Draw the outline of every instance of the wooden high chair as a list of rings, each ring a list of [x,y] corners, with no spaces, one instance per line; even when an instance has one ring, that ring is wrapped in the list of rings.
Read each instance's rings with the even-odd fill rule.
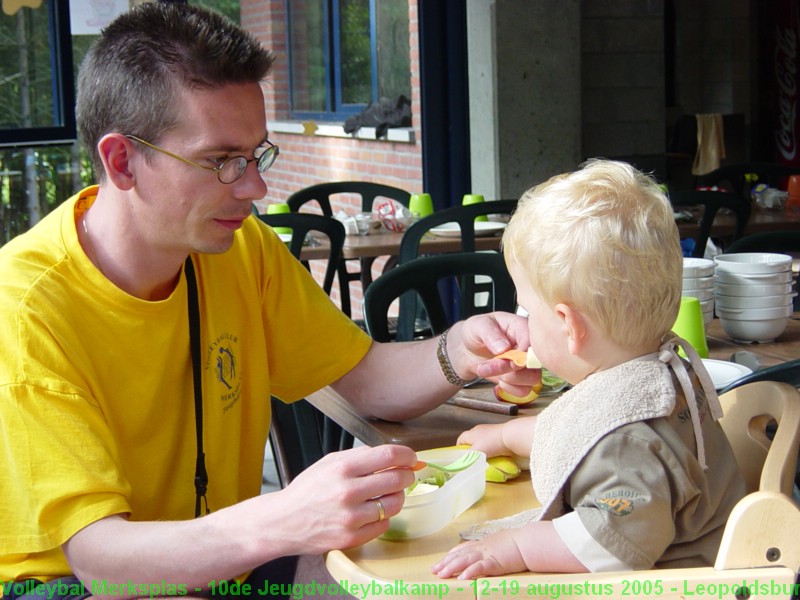
[[[732,600],[744,600],[751,597],[788,598],[800,594],[800,585],[795,584],[800,566],[800,510],[792,497],[794,479],[800,441],[800,391],[789,384],[770,381],[762,381],[741,386],[720,396],[725,415],[721,423],[730,441],[746,482],[748,493],[734,508],[728,520],[714,567],[578,574],[523,574],[477,580],[477,598],[506,598],[510,595],[551,600],[556,597],[587,598],[728,598]],[[773,420],[779,424],[773,440],[767,436],[766,427]]]

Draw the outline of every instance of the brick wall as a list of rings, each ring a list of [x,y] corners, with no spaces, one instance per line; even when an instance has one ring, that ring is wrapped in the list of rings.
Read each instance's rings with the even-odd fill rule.
[[[266,204],[284,201],[291,193],[316,183],[340,180],[356,180],[380,182],[408,190],[413,193],[422,191],[422,178],[420,92],[417,10],[416,0],[409,0],[409,29],[410,61],[412,76],[412,127],[415,131],[414,143],[389,142],[382,140],[366,140],[349,137],[330,137],[285,133],[270,133],[270,140],[281,148],[281,154],[267,176],[268,193],[262,201],[256,205],[263,211]],[[265,86],[265,106],[269,129],[272,122],[290,120],[288,42],[285,0],[241,0],[242,25],[256,35],[276,55],[276,62],[270,79]],[[360,318],[362,293],[358,283],[351,285],[352,318]],[[335,200],[334,211],[343,210],[351,213],[360,210],[356,198],[342,198]],[[321,281],[323,265],[312,264],[312,272]],[[374,276],[379,274],[385,261],[380,260],[375,263]],[[338,290],[334,289],[331,297],[338,303]]]

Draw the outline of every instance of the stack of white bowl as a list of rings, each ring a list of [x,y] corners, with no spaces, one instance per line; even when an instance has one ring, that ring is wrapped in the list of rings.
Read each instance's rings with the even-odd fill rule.
[[[793,312],[793,299],[796,294],[793,290],[792,257],[784,254],[753,252],[747,253],[721,254],[715,257],[715,296],[716,312],[726,333],[736,341],[751,342],[763,342],[772,341],[783,333]]]
[[[714,261],[708,259],[685,257],[683,265],[683,280],[682,295],[697,297],[702,307],[704,324],[707,328],[713,319],[714,313],[714,281],[715,265]]]

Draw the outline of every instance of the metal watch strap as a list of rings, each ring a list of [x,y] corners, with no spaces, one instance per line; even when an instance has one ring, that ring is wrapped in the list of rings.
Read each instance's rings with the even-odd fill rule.
[[[446,342],[449,328],[440,335],[437,348],[437,357],[441,370],[449,383],[456,386],[464,387],[475,381],[475,379],[470,380],[466,380],[460,377],[454,369],[447,353]]]

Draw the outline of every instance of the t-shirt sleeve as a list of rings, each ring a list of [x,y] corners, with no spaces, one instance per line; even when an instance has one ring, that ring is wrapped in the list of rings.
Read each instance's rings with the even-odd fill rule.
[[[77,531],[97,520],[110,515],[129,513],[130,486],[121,474],[115,443],[98,409],[78,394],[21,384],[2,387],[0,418],[3,422],[6,442],[0,455],[0,462],[7,476],[7,487],[0,504],[0,555],[51,550],[62,544]]]
[[[675,537],[670,487],[665,460],[654,446],[658,440],[644,439],[627,429],[607,435],[587,454],[574,472],[569,485],[568,501],[586,533],[598,544],[617,559],[619,563],[597,553],[594,545],[580,535],[561,537],[572,553],[590,570],[616,570],[622,563],[632,570],[651,569]]]

